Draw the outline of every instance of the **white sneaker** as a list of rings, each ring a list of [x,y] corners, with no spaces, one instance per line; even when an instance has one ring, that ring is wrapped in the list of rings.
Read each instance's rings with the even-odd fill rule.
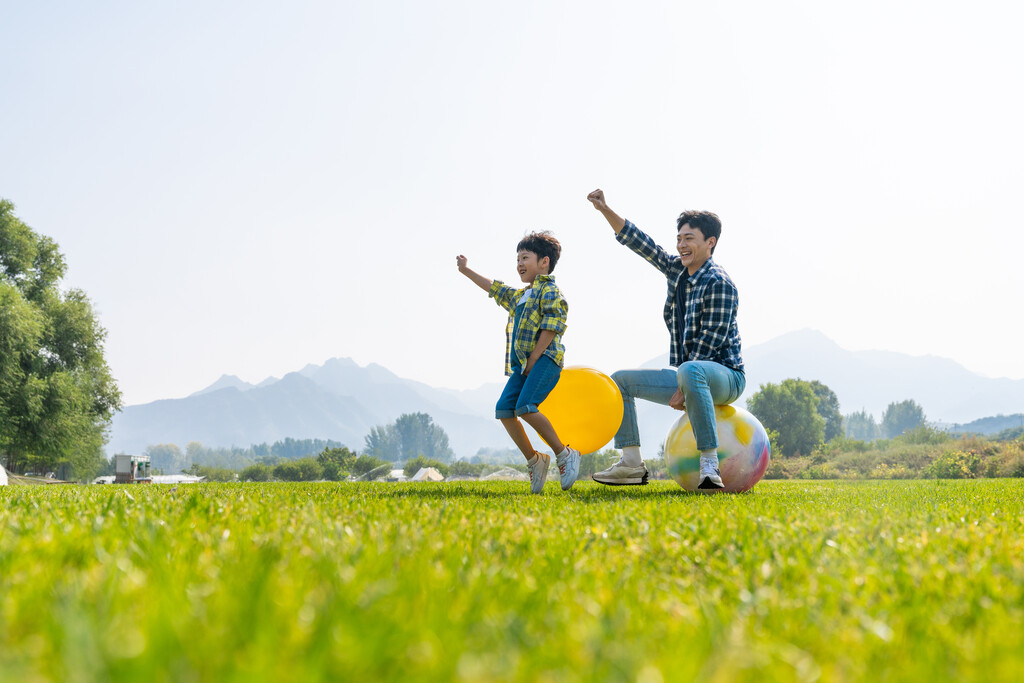
[[[700,471],[699,475],[700,483],[697,488],[705,490],[713,490],[725,488],[720,475],[718,458],[715,456],[710,458],[700,457]]]
[[[560,474],[560,481],[562,490],[570,490],[578,477],[581,458],[580,453],[570,447],[566,446],[566,454],[564,458],[556,458],[558,467]]]
[[[644,463],[636,467],[623,465],[621,460],[609,468],[593,475],[593,480],[599,483],[607,485],[647,485],[649,473]]]
[[[546,480],[551,458],[546,454],[535,451],[532,465],[528,460],[528,468],[532,494],[541,494]]]

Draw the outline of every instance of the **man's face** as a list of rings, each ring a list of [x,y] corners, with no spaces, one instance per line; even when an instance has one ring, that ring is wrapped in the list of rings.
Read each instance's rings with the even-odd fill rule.
[[[678,228],[677,239],[677,250],[681,258],[682,263],[691,275],[697,271],[711,256],[711,250],[717,239],[713,237],[705,239],[703,233],[698,229],[692,227],[687,223]]]
[[[539,260],[536,253],[526,250],[522,250],[518,252],[517,261],[517,267],[521,280],[525,283],[532,283],[535,278],[539,275],[548,273],[549,258],[545,257]]]

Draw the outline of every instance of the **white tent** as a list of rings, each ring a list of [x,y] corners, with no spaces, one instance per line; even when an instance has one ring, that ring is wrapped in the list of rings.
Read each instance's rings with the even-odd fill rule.
[[[4,467],[0,464],[0,486],[8,485],[8,478]]]
[[[413,475],[410,481],[432,481],[439,482],[444,480],[444,476],[434,467],[425,467],[427,468],[422,468]]]

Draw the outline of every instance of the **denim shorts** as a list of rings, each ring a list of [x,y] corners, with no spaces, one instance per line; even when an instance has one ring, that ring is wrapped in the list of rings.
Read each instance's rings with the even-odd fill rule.
[[[541,356],[525,378],[521,373],[521,367],[514,368],[496,405],[495,417],[499,419],[515,417],[528,413],[538,412],[538,408],[558,382],[562,370],[549,356]]]

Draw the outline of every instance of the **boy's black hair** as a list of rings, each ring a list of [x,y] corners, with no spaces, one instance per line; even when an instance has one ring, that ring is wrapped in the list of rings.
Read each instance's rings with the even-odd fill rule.
[[[518,244],[516,250],[518,252],[524,250],[532,252],[536,254],[539,260],[545,257],[549,257],[549,274],[553,271],[559,258],[561,249],[560,244],[556,238],[548,231],[542,231],[540,232],[532,232],[526,235]]]
[[[703,235],[705,240],[711,237],[716,237],[716,244],[711,249],[711,253],[713,254],[721,235],[721,222],[718,216],[714,213],[706,211],[702,211],[688,210],[681,213],[677,219],[677,232],[683,225],[688,223],[693,228],[699,230]]]

